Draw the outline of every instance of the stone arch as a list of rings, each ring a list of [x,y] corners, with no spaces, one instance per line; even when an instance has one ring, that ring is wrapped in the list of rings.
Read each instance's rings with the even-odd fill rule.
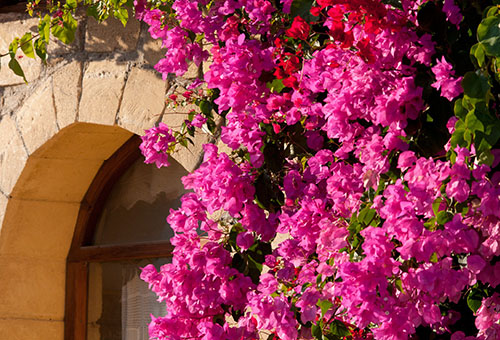
[[[82,200],[94,178],[104,161],[133,136],[132,132],[117,126],[109,126],[90,123],[74,123],[62,129],[42,145],[27,158],[24,167],[8,197],[0,237],[0,289],[9,294],[0,294],[0,338],[24,339],[34,332],[39,334],[39,339],[62,340],[64,328],[64,314],[66,262]]]
[[[0,295],[0,338],[19,339],[26,338],[34,332],[40,335],[39,339],[63,339],[66,260],[82,198],[102,163],[114,153],[133,134],[123,128],[84,123],[77,123],[64,128],[28,157],[24,168],[10,194],[0,235],[0,289],[9,293]]]

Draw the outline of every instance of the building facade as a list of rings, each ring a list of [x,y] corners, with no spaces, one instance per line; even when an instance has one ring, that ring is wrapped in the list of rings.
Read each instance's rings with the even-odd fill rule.
[[[100,339],[99,328],[93,336],[88,324],[93,316],[82,316],[90,307],[81,303],[88,295],[92,279],[90,266],[100,245],[82,243],[90,225],[95,235],[99,217],[91,218],[88,212],[97,207],[93,214],[102,214],[107,196],[112,195],[112,188],[137,160],[138,135],[161,121],[172,127],[180,127],[191,107],[171,107],[164,101],[168,94],[183,90],[191,78],[200,71],[194,66],[184,78],[163,79],[152,67],[162,56],[159,43],[150,39],[146,26],[132,19],[125,28],[114,19],[103,25],[82,16],[74,43],[70,47],[54,41],[49,44],[49,57],[46,64],[24,57],[19,60],[27,76],[28,85],[7,68],[8,58],[1,58],[0,85],[0,339],[10,340],[27,339],[51,340],[76,339]],[[173,155],[176,171],[166,174],[168,180],[161,182],[166,193],[179,187],[181,175],[194,169],[201,160],[201,145],[211,140],[206,135],[199,135],[193,148],[180,150]],[[6,53],[10,42],[36,26],[38,21],[18,11],[11,11],[4,8],[0,14],[0,53]],[[80,256],[78,250],[83,245],[95,246],[93,255]],[[141,258],[159,257],[147,248]],[[68,257],[71,249],[77,253],[71,262]],[[80,301],[69,307],[71,299]]]

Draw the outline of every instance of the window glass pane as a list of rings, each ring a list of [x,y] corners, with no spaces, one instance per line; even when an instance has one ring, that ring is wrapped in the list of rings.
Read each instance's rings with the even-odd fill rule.
[[[170,159],[171,166],[158,169],[154,164],[144,164],[141,156],[125,173],[117,182],[113,188],[108,198],[99,220],[93,242],[94,245],[136,243],[170,239],[174,234],[166,222],[166,218],[171,208],[177,208],[180,204],[180,198],[184,192],[181,180],[188,173],[181,165],[172,159]]]
[[[156,295],[148,289],[148,284],[140,279],[140,268],[150,263],[154,264],[158,270],[163,265],[171,260],[162,258],[137,261],[93,263],[89,264],[89,296],[87,334],[87,340],[148,340],[148,325],[151,320],[150,314],[157,316],[165,316],[165,305],[156,301]]]

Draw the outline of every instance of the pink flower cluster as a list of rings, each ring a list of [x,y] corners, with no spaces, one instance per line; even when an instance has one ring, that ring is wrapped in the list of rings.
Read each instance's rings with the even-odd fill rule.
[[[136,4],[138,16],[149,25],[151,36],[162,40],[167,52],[156,68],[166,77],[170,71],[180,75],[187,70],[189,60],[198,64],[209,56],[201,42],[212,43],[212,63],[202,82],[219,94],[213,102],[225,119],[220,138],[233,152],[221,154],[215,145],[204,145],[205,157],[201,166],[182,180],[186,189],[193,190],[183,197],[180,209],[170,211],[168,221],[175,233],[173,260],[158,271],[151,266],[145,267],[141,276],[167,306],[167,316],[153,319],[149,329],[152,339],[257,339],[260,332],[271,332],[277,340],[318,339],[321,334],[357,339],[368,338],[395,340],[409,339],[423,329],[439,334],[450,333],[453,340],[472,339],[491,340],[500,338],[500,297],[494,291],[500,284],[500,175],[479,161],[474,146],[441,145],[432,158],[420,149],[418,132],[430,111],[429,90],[442,101],[452,100],[462,94],[459,78],[436,46],[435,38],[418,27],[417,12],[425,1],[402,1],[401,9],[376,0],[315,0],[309,16],[292,18],[293,1],[275,2],[265,0],[173,1],[171,8],[175,15],[150,7],[146,1]],[[166,165],[166,154],[176,140],[163,124],[146,132],[141,148],[149,164]],[[467,313],[460,307],[479,293],[474,334],[459,327]],[[444,0],[443,17],[455,28],[463,18],[453,1]],[[452,117],[444,128],[453,133],[457,118]],[[175,25],[168,20],[173,15],[178,21]],[[317,17],[315,24],[304,19]],[[420,78],[431,79],[426,86]]]
[[[160,123],[158,127],[154,127],[146,131],[144,136],[142,138],[142,142],[140,146],[141,151],[145,158],[145,164],[155,163],[158,168],[169,165],[168,160],[168,155],[170,148],[177,142],[171,131],[166,124]]]

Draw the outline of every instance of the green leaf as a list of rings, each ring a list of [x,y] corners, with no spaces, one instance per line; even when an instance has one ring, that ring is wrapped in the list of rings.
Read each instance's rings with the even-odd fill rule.
[[[47,43],[42,39],[40,38],[36,40],[34,44],[36,54],[44,61],[46,60],[47,54],[47,47],[46,49]]]
[[[448,222],[452,220],[453,216],[450,212],[444,211],[439,211],[437,215],[436,214],[437,222],[438,224],[443,225]]]
[[[202,100],[199,105],[200,109],[202,113],[207,114],[211,113],[212,107],[212,105],[210,101],[206,100]]]
[[[20,41],[20,45],[21,49],[26,56],[30,58],[35,59],[34,49],[33,48],[32,35],[29,31],[28,33],[24,34]]]
[[[291,5],[290,12],[292,18],[296,18],[294,17],[299,16],[301,17],[308,22],[314,22],[318,20],[318,18],[312,15],[310,12],[313,2],[314,1],[308,0],[293,0]]]
[[[50,35],[50,31],[51,19],[49,15],[48,14],[44,16],[44,17],[40,22],[38,26],[38,31],[40,36],[39,40],[40,39],[47,43],[49,42]]]
[[[62,42],[65,44],[71,44],[75,38],[75,34],[77,26],[77,22],[70,13],[63,14],[63,18],[62,26],[59,24],[55,24],[52,28],[52,34]]]
[[[128,13],[127,9],[122,7],[114,10],[113,14],[116,19],[120,20],[123,26],[125,27],[128,21],[129,16]]]
[[[255,267],[259,272],[260,273],[262,271],[263,267],[262,263],[260,263],[253,258],[252,256],[248,256],[249,262],[249,266],[251,267]]]
[[[450,142],[453,148],[458,145],[462,147],[468,146],[465,144],[467,144],[464,139],[465,128],[465,124],[462,120],[458,120],[455,126],[455,130],[451,137]]]
[[[475,313],[480,308],[482,301],[482,296],[479,292],[478,290],[474,289],[468,294],[467,299],[467,304],[471,310]]]
[[[428,230],[432,231],[436,230],[436,224],[435,226],[436,220],[435,218],[432,218],[430,219],[424,223],[424,227]]]
[[[498,12],[498,7],[496,6],[490,6],[486,13],[485,17],[488,17],[496,15]],[[492,2],[496,5],[498,4],[498,0],[496,0]]]
[[[317,304],[320,308],[321,309],[322,317],[327,313],[327,311],[334,305],[328,300],[319,300]]]
[[[17,75],[23,78],[24,82],[27,83],[27,81],[25,77],[25,75],[20,65],[16,59],[15,58],[11,58],[8,65],[11,70]]]
[[[439,197],[435,199],[432,205],[432,208],[435,216],[437,216],[437,214],[439,210],[440,205],[443,200],[441,197]]]
[[[15,58],[16,53],[19,45],[19,40],[20,39],[16,38],[9,44],[9,54],[11,58],[11,59]]]
[[[367,206],[359,212],[358,219],[358,220],[366,225],[369,225],[371,221],[372,221],[376,214],[376,211]]]
[[[481,164],[485,164],[489,166],[490,166],[493,164],[494,158],[493,154],[491,153],[490,149],[486,149],[478,155],[478,162]]]
[[[96,3],[92,5],[90,5],[87,9],[87,16],[89,17],[93,17],[96,21],[100,21],[100,18],[98,10],[97,3]]]
[[[463,99],[461,98],[460,98],[456,100],[454,104],[454,110],[455,116],[457,116],[459,118],[464,119],[468,111],[469,110],[465,109],[462,103]]]
[[[330,333],[331,333],[340,337],[345,337],[351,335],[351,333],[348,328],[342,321],[338,320],[334,320],[330,325]]]
[[[323,338],[323,333],[321,327],[317,325],[313,324],[311,328],[311,332],[314,338],[318,340],[322,340]]]
[[[437,263],[438,261],[437,253],[435,252],[433,252],[429,260],[432,263]]]
[[[188,140],[184,138],[185,139],[181,139],[178,141],[180,145],[186,148],[188,148]]]
[[[484,126],[482,122],[480,121],[476,115],[475,110],[473,110],[468,113],[465,120],[465,127],[473,132],[478,131],[484,132]]]
[[[484,47],[481,43],[477,43],[471,47],[470,53],[471,59],[479,68],[481,68],[486,65],[485,64],[485,53],[486,51]]]
[[[285,87],[282,79],[275,79],[271,82],[266,83],[266,86],[272,91],[270,92],[279,93],[283,90],[284,86]]]
[[[76,9],[77,7],[77,0],[66,0],[66,6],[68,6],[68,8],[72,9]]]
[[[500,17],[495,15],[483,19],[478,27],[477,32],[477,39],[484,47],[486,54],[497,57],[500,56]]]
[[[482,75],[483,74],[478,74],[474,72],[467,72],[464,77],[462,81],[462,86],[464,90],[464,94],[472,98],[486,99],[485,98],[490,88],[487,78]]]
[[[404,293],[404,290],[402,284],[402,280],[399,278],[397,278],[394,283],[395,283],[396,288],[401,292]]]

